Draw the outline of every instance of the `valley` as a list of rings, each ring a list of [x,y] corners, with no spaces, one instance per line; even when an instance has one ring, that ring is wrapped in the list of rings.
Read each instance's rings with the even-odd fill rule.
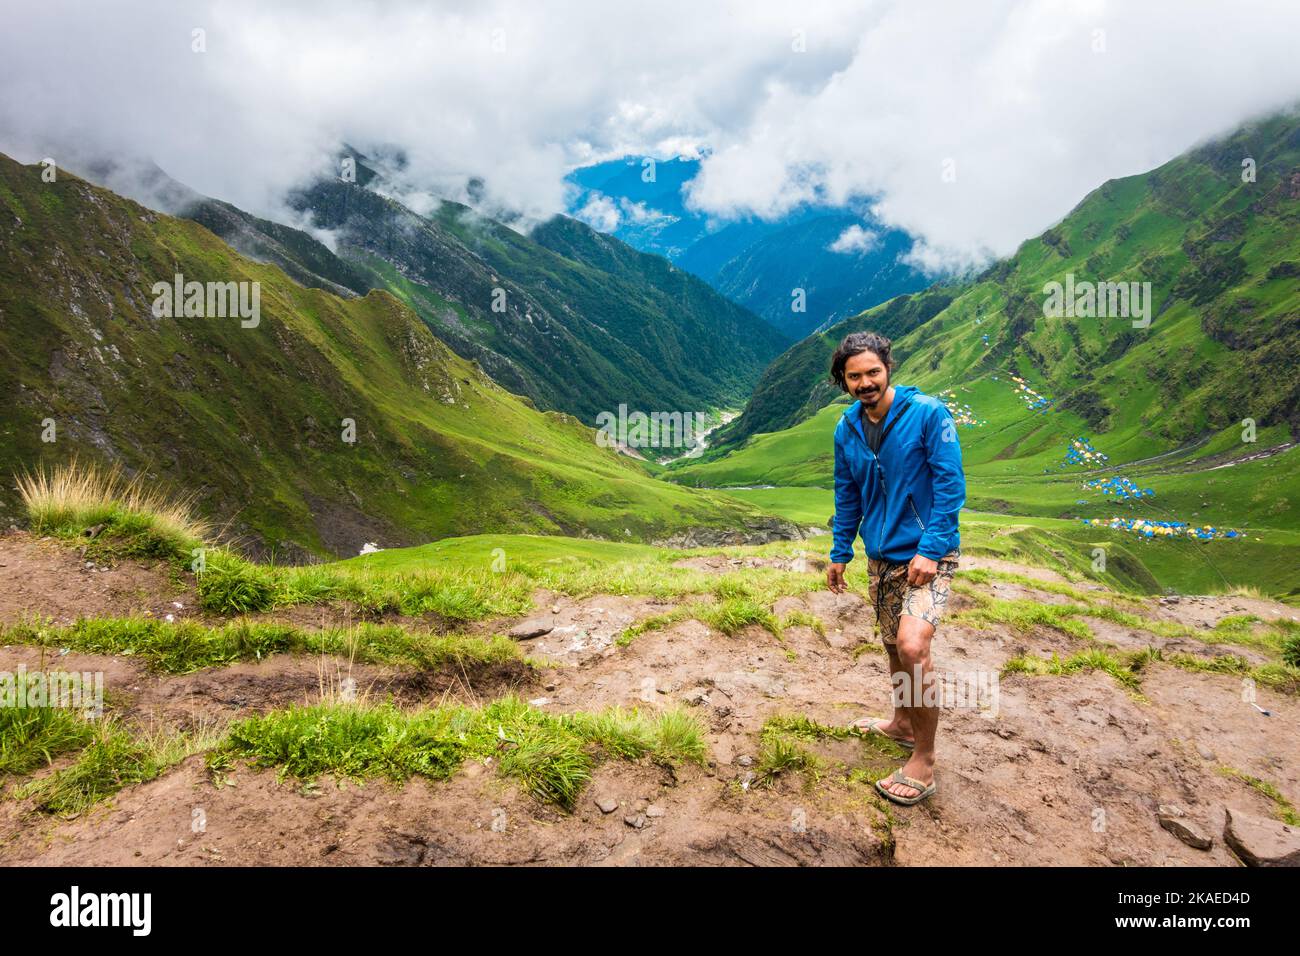
[[[322,179],[296,195],[296,209],[336,245],[163,181],[188,211],[173,217],[67,172],[47,183],[39,167],[0,157],[0,455],[12,477],[0,494],[0,693],[29,695],[28,707],[0,707],[0,861],[8,865],[935,865],[1241,866],[1294,862],[1300,704],[1300,483],[1295,350],[1300,329],[1300,119],[1287,112],[1250,124],[1147,173],[1102,184],[1059,223],[984,271],[895,296],[796,341],[675,264],[562,216],[524,233],[449,200],[422,214],[360,181]],[[847,331],[872,328],[894,338],[898,381],[943,398],[956,419],[968,489],[955,591],[934,645],[936,668],[950,684],[984,689],[943,708],[935,796],[917,809],[887,803],[873,786],[906,757],[892,742],[848,730],[855,717],[890,712],[889,679],[860,546],[842,595],[826,589],[835,423],[846,407],[825,379],[830,352]],[[1078,290],[1075,280],[1144,283],[1138,316],[1045,308],[1053,282]],[[102,712],[92,721],[29,692],[48,670],[102,676]],[[631,453],[638,422],[674,415],[707,427],[688,454]],[[248,290],[246,309],[214,309],[189,287]],[[1244,153],[1258,161],[1258,179],[1239,178]]]

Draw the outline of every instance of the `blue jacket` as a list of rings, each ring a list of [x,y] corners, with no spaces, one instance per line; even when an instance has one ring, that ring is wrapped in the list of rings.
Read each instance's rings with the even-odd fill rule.
[[[965,502],[965,485],[956,426],[943,403],[911,386],[895,386],[894,398],[882,426],[887,430],[877,458],[868,447],[860,416],[861,402],[853,400],[837,424],[834,441],[835,485],[834,543],[829,560],[840,564],[851,561],[859,526],[866,554],[871,558],[907,563],[918,553],[936,561],[959,546],[958,514]]]

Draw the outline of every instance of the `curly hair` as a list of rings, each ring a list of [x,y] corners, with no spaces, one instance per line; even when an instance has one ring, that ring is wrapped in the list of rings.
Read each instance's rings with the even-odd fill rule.
[[[855,332],[845,336],[833,354],[830,369],[830,379],[844,391],[848,391],[844,374],[845,364],[850,357],[869,351],[877,355],[886,368],[892,372],[894,366],[891,353],[892,345],[888,338],[873,332]]]

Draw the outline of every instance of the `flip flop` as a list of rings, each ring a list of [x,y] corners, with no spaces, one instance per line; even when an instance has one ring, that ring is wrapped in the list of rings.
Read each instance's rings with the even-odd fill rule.
[[[895,803],[907,806],[915,805],[937,792],[937,782],[927,785],[903,774],[901,767],[893,773],[887,782],[899,783],[920,791],[917,795],[910,797],[899,796],[886,789],[878,780],[875,784],[876,788],[881,795]]]
[[[885,722],[883,718],[860,718],[849,725],[849,729],[863,735],[874,733],[891,741],[905,750],[910,751],[914,750],[915,744],[911,741],[906,741],[892,736],[879,729],[878,725]],[[864,720],[872,721],[864,729],[858,725]]]

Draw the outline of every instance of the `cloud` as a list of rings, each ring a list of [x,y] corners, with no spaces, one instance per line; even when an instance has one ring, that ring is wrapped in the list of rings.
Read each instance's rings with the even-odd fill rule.
[[[614,231],[619,225],[621,218],[617,204],[609,197],[595,192],[588,199],[577,213],[577,217],[599,231],[608,233]]]
[[[873,196],[872,213],[886,225],[902,228],[919,239],[908,260],[928,271],[968,267],[1013,252],[1019,243],[1060,219],[1087,193],[1107,179],[1143,172],[1256,114],[1300,100],[1300,58],[1294,55],[1294,38],[1300,34],[1300,5],[1284,0],[1226,5],[1209,2],[1051,2],[1044,0],[890,3],[860,41],[851,63],[816,92],[797,91],[774,84],[742,135],[720,137],[691,188],[691,203],[698,211],[776,216],[815,196],[837,204],[856,196]]]
[[[879,244],[880,238],[878,233],[855,224],[845,229],[827,248],[831,251],[838,253],[860,255],[870,251]]]
[[[853,0],[832,0],[792,20],[779,6],[669,0],[612,7],[596,0],[539,4],[502,0],[370,3],[357,0],[214,0],[188,4],[139,0],[94,5],[53,0],[7,8],[0,49],[0,149],[30,161],[49,151],[129,151],[147,156],[193,188],[265,215],[282,212],[283,191],[330,167],[334,151],[343,140],[366,152],[377,143],[401,146],[409,161],[401,175],[412,190],[465,199],[470,176],[486,180],[481,206],[541,219],[564,208],[564,176],[578,165],[626,153],[687,154],[728,125],[743,126],[760,102],[753,93],[772,78],[809,92],[847,62],[862,15]],[[795,59],[788,52],[796,25],[810,32],[809,52]],[[194,30],[202,30],[204,52],[195,52]]]
[[[701,174],[688,191],[692,207],[715,216],[776,216],[806,200],[868,205],[883,222],[916,235],[915,260],[936,269],[1002,255],[1064,214],[1103,180],[1148,169],[1250,116],[1300,98],[1300,59],[1291,52],[1300,29],[1300,8],[1290,0],[1104,2],[1100,0],[930,0],[838,0],[800,5],[760,0],[609,5],[595,0],[442,2],[335,0],[80,3],[50,0],[7,9],[0,51],[0,149],[26,161],[84,153],[144,155],[198,191],[284,221],[283,193],[331,167],[338,144],[401,150],[407,161],[385,187],[418,203],[453,197],[525,225],[565,209],[565,177],[574,167],[622,155],[703,155]]]

